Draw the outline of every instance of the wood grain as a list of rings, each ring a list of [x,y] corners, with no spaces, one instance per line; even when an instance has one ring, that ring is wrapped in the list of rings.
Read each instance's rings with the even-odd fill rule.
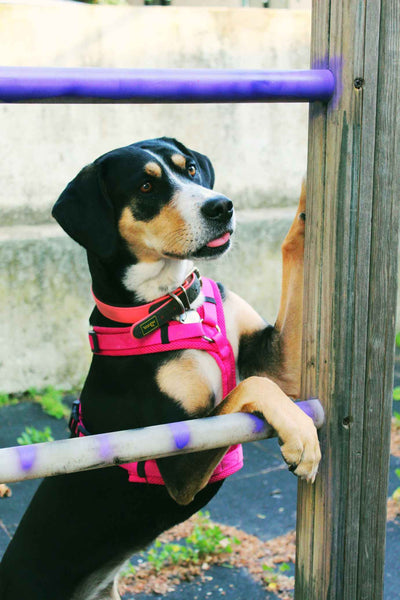
[[[308,195],[305,264],[305,293],[302,388],[304,397],[318,395],[326,410],[326,424],[320,434],[324,459],[314,487],[300,482],[298,502],[296,586],[296,600],[380,600],[383,596],[383,576],[395,319],[399,208],[399,151],[398,132],[400,29],[400,8],[398,0],[313,0],[311,65],[331,68],[336,75],[338,93],[328,107],[315,105],[310,108],[308,172]]]

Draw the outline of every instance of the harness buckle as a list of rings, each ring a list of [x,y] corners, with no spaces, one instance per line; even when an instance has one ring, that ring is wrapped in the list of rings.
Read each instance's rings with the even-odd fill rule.
[[[73,401],[68,427],[72,434],[75,436],[77,435],[77,428],[79,424],[79,418],[80,418],[79,414],[80,400],[78,399]]]
[[[96,332],[92,330],[88,332],[89,338],[91,342],[90,344],[92,352],[93,353],[100,353],[100,349]]]

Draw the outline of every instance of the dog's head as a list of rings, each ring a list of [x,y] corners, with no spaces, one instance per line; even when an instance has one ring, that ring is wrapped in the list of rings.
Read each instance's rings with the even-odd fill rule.
[[[234,228],[234,214],[232,202],[224,196],[213,192],[214,171],[210,161],[206,156],[188,149],[172,138],[160,138],[139,142],[104,154],[82,170],[67,186],[53,208],[53,216],[72,238],[105,262],[112,257],[122,245],[132,256],[133,262],[153,262],[163,259],[211,258],[220,255],[228,249]]]

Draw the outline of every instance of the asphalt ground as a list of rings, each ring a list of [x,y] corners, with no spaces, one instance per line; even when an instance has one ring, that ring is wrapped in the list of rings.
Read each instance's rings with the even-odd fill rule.
[[[244,446],[245,467],[226,481],[221,490],[207,507],[213,521],[238,528],[263,540],[269,540],[295,529],[297,480],[287,469],[280,456],[279,447],[276,440],[265,440],[260,442],[249,443]],[[277,600],[277,596],[267,591],[261,583],[256,582],[245,568],[225,568],[221,566],[213,566],[208,570],[206,580],[197,579],[179,584],[175,590],[167,594],[168,600],[209,599],[223,598],[227,600]],[[26,426],[33,426],[40,430],[50,425],[54,439],[60,439],[68,436],[66,422],[57,420],[45,414],[39,405],[29,402],[22,402],[16,405],[0,408],[0,447],[16,446],[16,440]],[[0,558],[3,553],[40,481],[32,480],[12,484],[12,497],[0,499]],[[387,532],[384,600],[400,600],[400,571],[399,567],[400,545],[400,518],[387,524]],[[395,469],[400,467],[400,458],[391,456],[388,496],[400,485]],[[154,599],[161,596],[151,593],[135,594],[135,600]],[[395,385],[400,385],[400,357],[396,358]],[[394,402],[394,410],[400,413],[400,402]],[[124,595],[124,600],[132,600],[133,595]]]

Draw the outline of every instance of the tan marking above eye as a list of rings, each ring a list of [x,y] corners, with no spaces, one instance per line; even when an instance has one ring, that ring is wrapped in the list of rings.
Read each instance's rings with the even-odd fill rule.
[[[144,169],[147,174],[156,177],[161,178],[162,174],[162,170],[161,168],[157,163],[153,162],[150,162],[145,165]]]
[[[179,154],[175,153],[177,154],[173,154],[171,157],[172,162],[178,167],[182,169],[185,169],[186,167],[186,159],[183,155]]]

